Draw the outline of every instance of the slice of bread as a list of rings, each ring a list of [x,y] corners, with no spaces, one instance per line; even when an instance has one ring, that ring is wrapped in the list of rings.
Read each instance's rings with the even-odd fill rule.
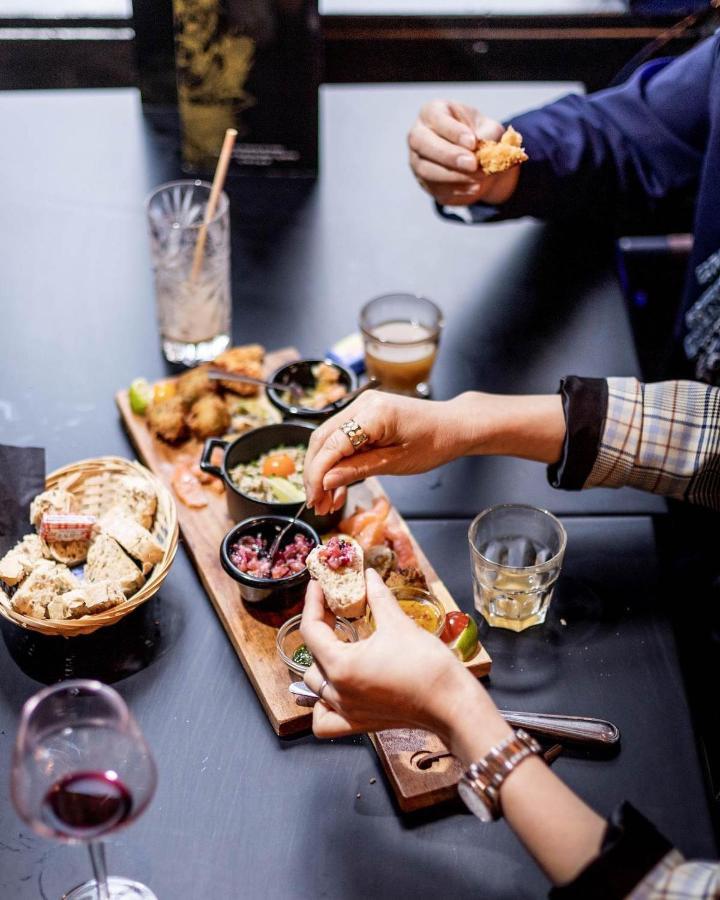
[[[90,541],[75,540],[77,541],[62,541],[51,542],[46,545],[50,555],[53,559],[68,566],[75,566],[85,561],[89,547]]]
[[[17,585],[30,573],[37,563],[48,558],[49,554],[47,547],[38,535],[34,534],[27,535],[0,560],[0,580],[4,581],[6,585],[11,586]]]
[[[36,564],[31,572],[15,593],[11,599],[13,607],[22,614],[40,618],[44,618],[48,604],[62,594],[75,588],[78,583],[66,566],[47,561],[43,561]]]
[[[84,574],[85,580],[91,582],[111,581],[116,582],[128,597],[135,593],[144,583],[145,579],[141,571],[113,538],[102,532],[92,542],[89,549]]]
[[[116,540],[125,551],[142,565],[143,574],[147,575],[150,569],[162,560],[164,552],[162,547],[149,531],[142,526],[123,506],[114,506],[101,517],[98,524],[101,530]]]
[[[50,513],[64,514],[75,512],[77,508],[77,501],[73,494],[60,488],[54,488],[41,493],[34,498],[30,507],[30,521],[39,530],[43,515]]]
[[[341,535],[330,540],[327,545],[321,545],[313,549],[307,557],[306,564],[311,576],[318,581],[323,590],[327,604],[335,615],[351,618],[356,618],[364,615],[366,603],[363,550],[360,544],[349,536]],[[351,546],[354,550],[352,563],[339,569],[333,569],[322,558],[324,551],[331,547],[333,541],[339,541],[343,544]]]
[[[124,507],[128,513],[146,529],[151,529],[153,524],[157,505],[157,496],[151,484],[141,477],[129,475],[121,477],[118,481],[118,491],[114,503]]]

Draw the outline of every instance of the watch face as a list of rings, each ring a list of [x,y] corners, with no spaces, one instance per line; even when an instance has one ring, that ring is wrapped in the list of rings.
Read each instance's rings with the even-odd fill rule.
[[[487,805],[471,783],[463,777],[458,784],[458,793],[465,804],[472,813],[483,822],[493,822],[493,815]]]

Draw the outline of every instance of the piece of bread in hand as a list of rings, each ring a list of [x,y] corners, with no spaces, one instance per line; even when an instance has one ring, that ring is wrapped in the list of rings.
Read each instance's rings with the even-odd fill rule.
[[[486,140],[479,140],[476,157],[484,174],[488,175],[501,173],[528,160],[528,156],[522,147],[522,135],[509,126],[498,141]]]
[[[316,547],[308,555],[306,564],[311,576],[318,581],[324,593],[327,604],[335,615],[350,618],[356,618],[364,615],[366,603],[363,550],[360,544],[349,536],[341,535],[332,537],[327,544]]]

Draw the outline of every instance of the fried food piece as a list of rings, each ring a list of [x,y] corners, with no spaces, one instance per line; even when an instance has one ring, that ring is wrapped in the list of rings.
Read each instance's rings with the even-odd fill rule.
[[[528,160],[528,156],[522,148],[522,135],[509,126],[498,142],[487,140],[479,140],[476,156],[482,170],[486,175],[501,173]]]
[[[216,393],[218,382],[209,378],[207,374],[207,366],[202,366],[189,370],[178,378],[176,384],[177,395],[181,398],[184,404],[188,407],[192,406],[197,400],[206,395],[211,395]]]
[[[229,430],[231,419],[230,414],[226,405],[222,399],[216,395],[209,394],[201,397],[194,403],[187,418],[187,423],[195,436],[201,439],[221,435]]]
[[[30,508],[30,522],[39,529],[44,514],[65,514],[77,511],[76,498],[70,492],[57,488],[43,491],[33,499]]]
[[[232,373],[246,375],[256,378],[263,378],[264,348],[258,344],[230,348],[218,356],[214,361],[214,366]],[[259,389],[256,385],[225,381],[221,381],[223,388],[241,396],[257,396]]]
[[[396,567],[397,563],[397,559],[395,553],[388,547],[384,545],[376,545],[371,547],[366,551],[364,561],[365,568],[373,568],[380,576],[384,581]]]
[[[413,587],[428,590],[428,585],[425,577],[419,569],[411,567],[399,568],[390,572],[384,580],[387,587],[391,589],[405,587]]]
[[[221,361],[230,362],[234,362],[252,361],[261,363],[264,361],[265,349],[261,344],[255,344],[241,345],[227,349],[215,359],[214,364],[224,368]]]
[[[174,444],[184,440],[188,435],[188,429],[185,419],[185,407],[182,400],[178,395],[157,403],[153,402],[148,409],[147,416],[148,425],[154,434],[169,443]]]

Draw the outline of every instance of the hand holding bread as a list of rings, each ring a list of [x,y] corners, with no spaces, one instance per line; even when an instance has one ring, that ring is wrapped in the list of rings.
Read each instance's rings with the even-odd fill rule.
[[[305,675],[305,683],[316,692],[327,682],[322,691],[322,701],[314,704],[313,729],[316,736],[325,738],[396,727],[418,727],[430,729],[442,737],[448,730],[447,715],[454,705],[456,690],[468,686],[472,689],[476,682],[443,642],[417,626],[402,610],[389,590],[374,570],[367,570],[365,583],[367,598],[377,628],[369,637],[356,643],[345,643],[338,638],[334,630],[334,618],[328,613],[320,582],[311,581],[307,592],[301,627],[302,636],[315,661]]]
[[[365,614],[366,594],[364,571],[364,555],[362,546],[352,537],[342,535],[332,537],[328,544],[316,546],[307,557],[306,564],[312,578],[318,581],[331,611],[337,616],[348,618],[357,618]]]
[[[527,158],[511,133],[506,132],[502,124],[484,115],[473,107],[450,100],[433,100],[423,106],[408,135],[411,170],[422,187],[441,205],[463,206],[481,202],[500,204],[506,202],[514,192],[519,178],[519,164]]]

